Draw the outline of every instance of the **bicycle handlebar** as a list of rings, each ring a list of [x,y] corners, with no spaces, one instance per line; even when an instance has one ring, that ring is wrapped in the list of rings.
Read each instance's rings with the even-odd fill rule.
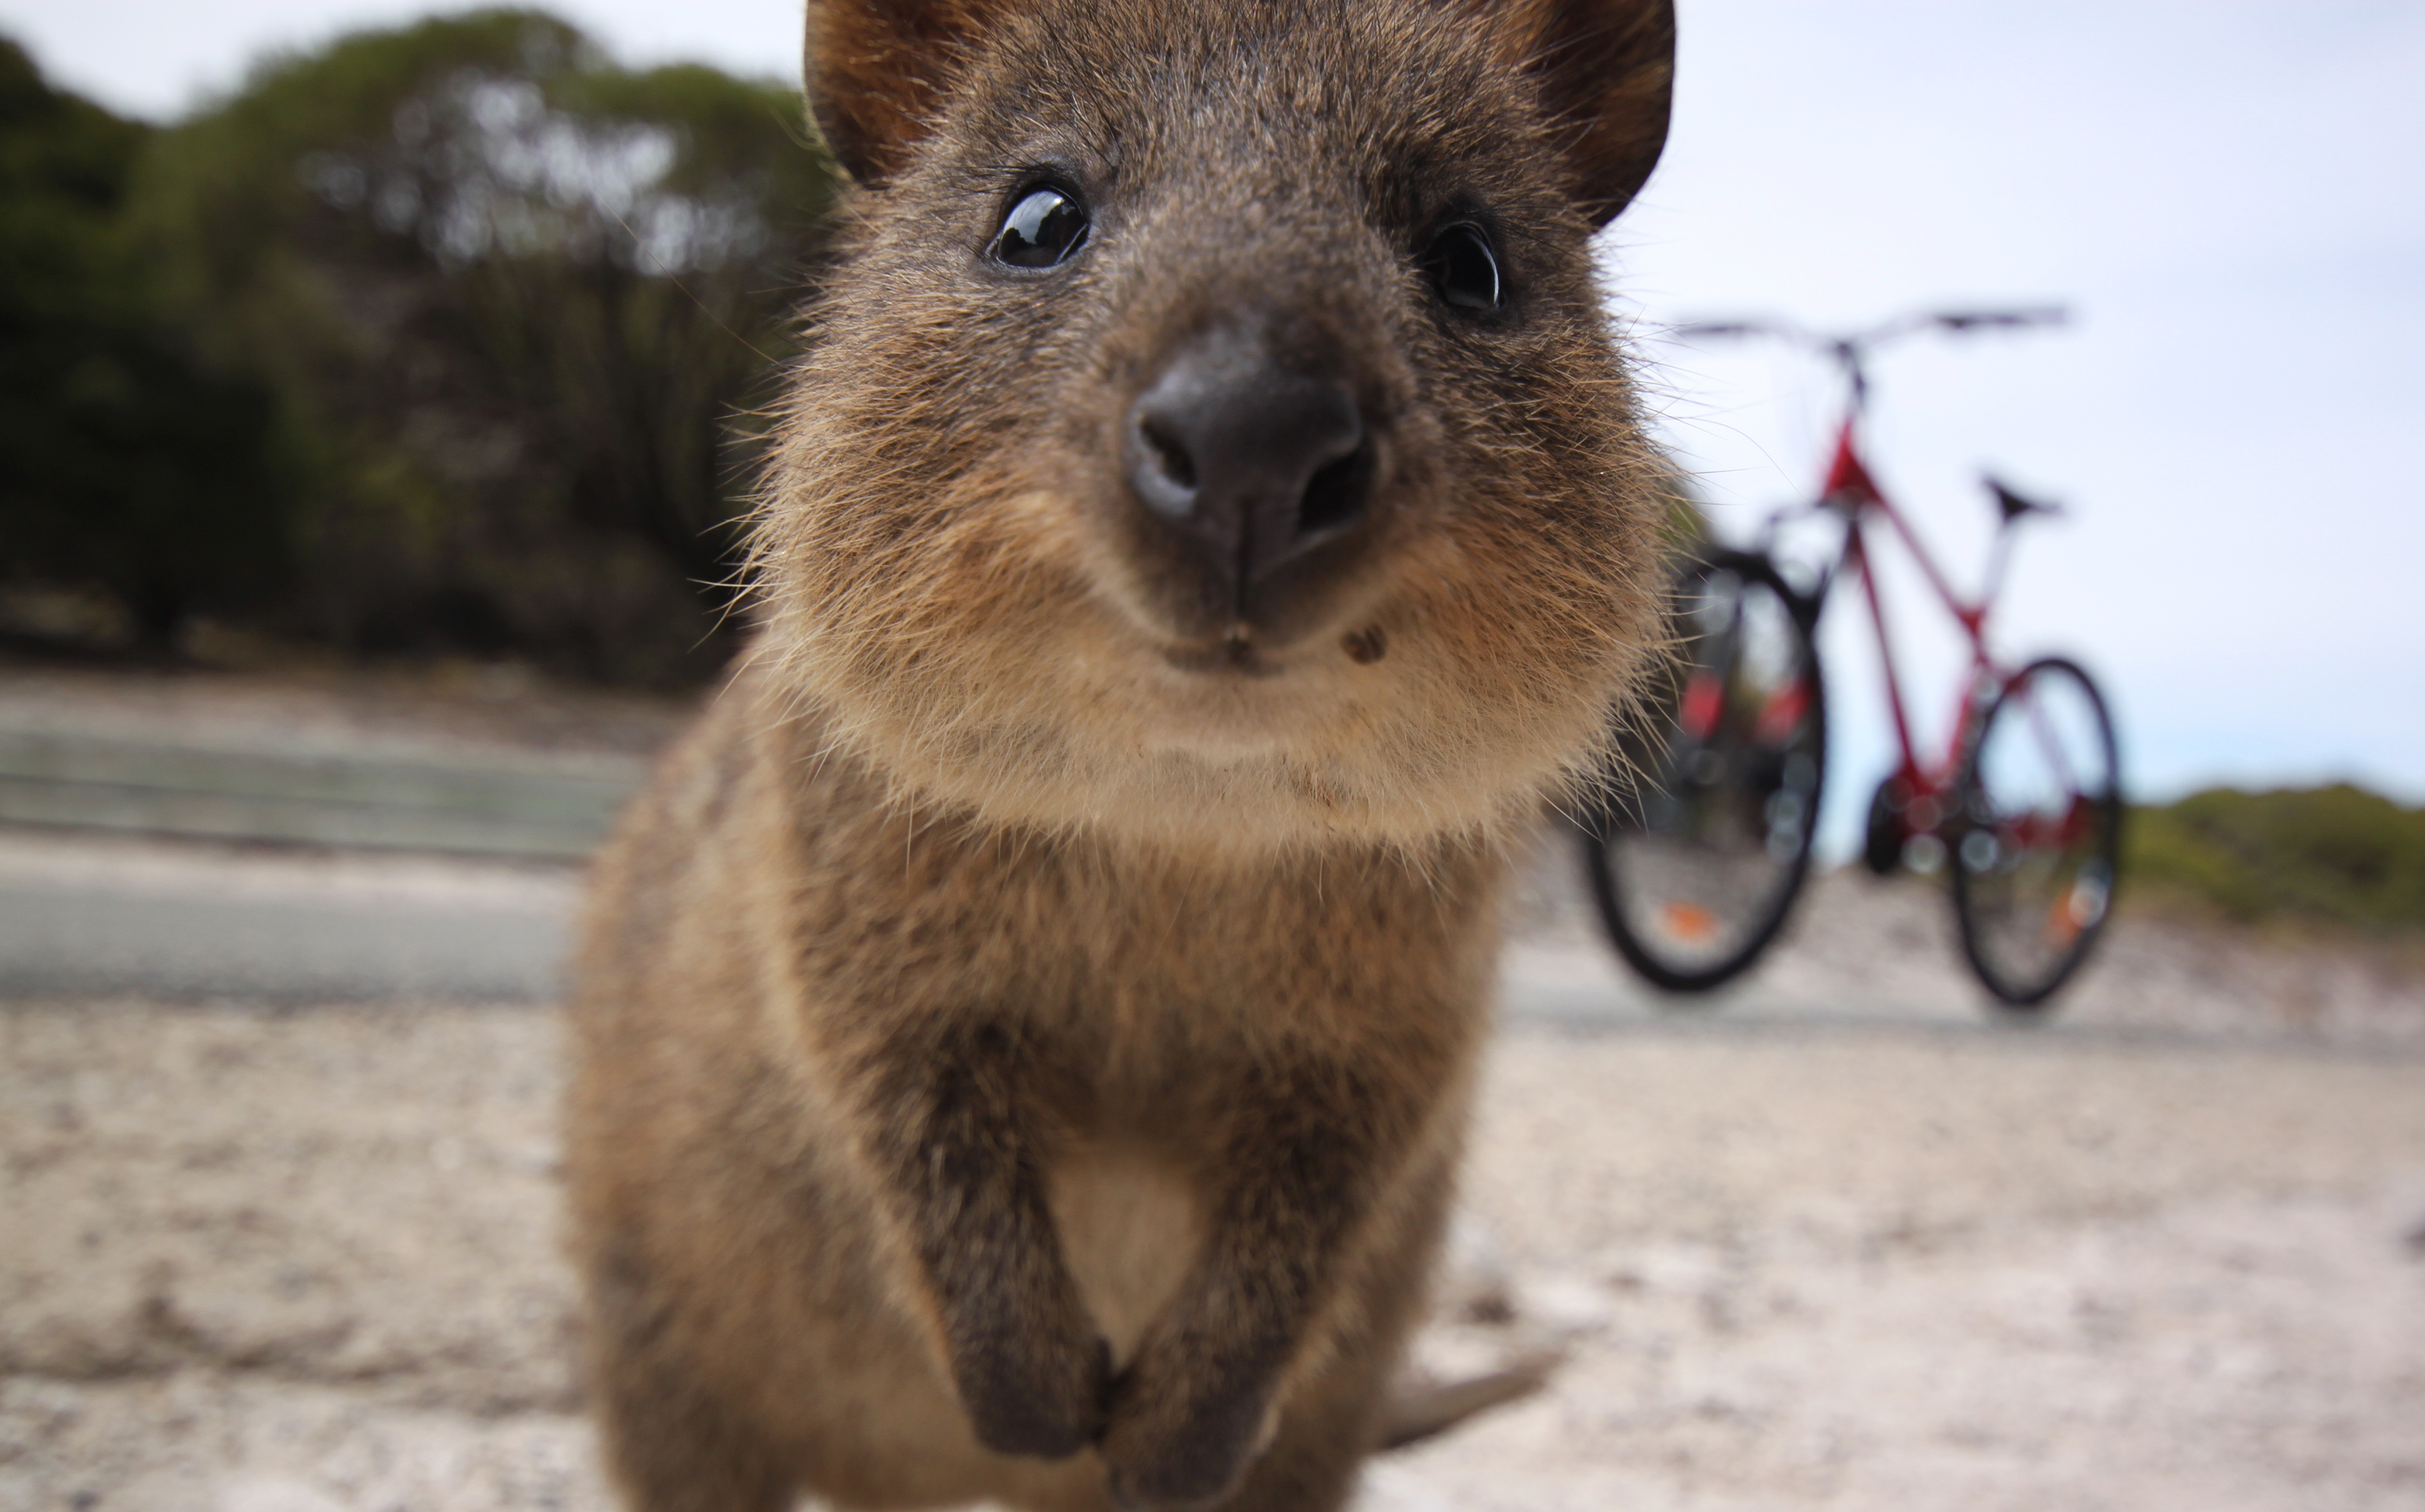
[[[1682,323],[1671,328],[1671,334],[1683,338],[1727,338],[1759,334],[1777,334],[1801,338],[1807,335],[1795,329],[1769,323],[1753,321],[1693,321]]]
[[[1683,322],[1672,328],[1672,334],[1682,339],[1722,339],[1770,335],[1845,357],[1855,357],[1896,338],[1932,328],[1960,333],[1984,329],[2017,329],[2065,324],[2070,316],[2067,309],[2057,305],[2003,310],[1972,310],[1923,313],[1897,317],[1864,331],[1841,336],[1822,334],[1785,321],[1759,319],[1702,320]]]
[[[2065,324],[2069,312],[2063,306],[2042,306],[2003,310],[1978,310],[1922,313],[1896,317],[1860,333],[1827,336],[1784,321],[1754,319],[1683,322],[1670,329],[1673,335],[1685,340],[1773,336],[1824,353],[1836,361],[1849,379],[1855,410],[1865,404],[1868,383],[1864,363],[1869,353],[1888,342],[1920,330],[1935,329],[1960,334],[1985,329],[2017,329]]]
[[[2007,311],[1951,312],[1935,314],[1925,318],[1940,328],[1957,332],[1983,328],[2024,328],[2037,326],[2056,326],[2068,323],[2069,310],[2060,306],[2048,306]]]

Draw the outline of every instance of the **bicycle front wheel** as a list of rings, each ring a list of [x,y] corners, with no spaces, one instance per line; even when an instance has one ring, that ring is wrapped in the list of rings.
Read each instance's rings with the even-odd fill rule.
[[[1657,688],[1656,716],[1628,749],[1635,771],[1613,782],[1585,838],[1595,901],[1614,945],[1642,976],[1673,992],[1698,992],[1716,987],[1745,970],[1778,933],[1806,877],[1818,813],[1825,750],[1824,696],[1814,644],[1799,604],[1765,557],[1729,551],[1690,564],[1678,580],[1669,620],[1677,651]]]
[[[1951,891],[1964,951],[1981,980],[1997,998],[2014,1009],[2035,1011],[2076,972],[2098,939],[2111,911],[2119,861],[2123,808],[2116,740],[2105,700],[2086,672],[2068,659],[2048,658],[2030,664],[2005,684],[1982,718],[1960,779]]]

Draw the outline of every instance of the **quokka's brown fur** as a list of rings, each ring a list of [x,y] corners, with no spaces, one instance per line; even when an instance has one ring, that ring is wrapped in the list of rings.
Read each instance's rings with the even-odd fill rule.
[[[859,184],[787,402],[756,538],[757,649],[601,859],[578,974],[569,1159],[605,1444],[625,1499],[641,1512],[779,1507],[803,1491],[855,1506],[1334,1508],[1381,1432],[1386,1381],[1415,1313],[1449,1196],[1490,984],[1509,843],[1596,755],[1652,639],[1654,479],[1594,284],[1587,236],[1641,185],[1663,139],[1673,28],[1665,0],[811,0],[808,78],[821,130]],[[1159,394],[1293,425],[1255,395],[1267,381],[1341,397],[1342,507],[1289,498],[1285,561],[1264,571],[1261,492],[1215,518],[1217,446],[1156,462],[1132,430]],[[1007,212],[1041,183],[1085,207],[1085,239],[1057,265],[1011,268],[991,249]],[[1461,225],[1488,242],[1502,276],[1496,307],[1455,306],[1440,258]],[[1156,465],[1200,502],[1175,527],[1141,506]]]

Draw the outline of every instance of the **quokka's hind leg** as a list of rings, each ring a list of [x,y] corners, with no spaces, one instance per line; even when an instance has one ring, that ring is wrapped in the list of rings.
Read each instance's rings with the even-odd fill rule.
[[[795,1502],[795,1488],[762,1438],[717,1399],[671,1373],[631,1360],[600,1370],[596,1416],[605,1461],[629,1512],[781,1512]]]
[[[1229,1499],[1219,1503],[1219,1512],[1333,1512],[1348,1504],[1357,1488],[1359,1467],[1377,1444],[1379,1427],[1373,1400],[1379,1384],[1376,1374],[1358,1361],[1342,1373],[1334,1371],[1294,1393],[1273,1440]]]
[[[792,1479],[765,1438],[729,1403],[703,1385],[667,1344],[664,1308],[623,1275],[593,1281],[588,1345],[596,1421],[602,1457],[629,1512],[781,1512],[797,1495]]]

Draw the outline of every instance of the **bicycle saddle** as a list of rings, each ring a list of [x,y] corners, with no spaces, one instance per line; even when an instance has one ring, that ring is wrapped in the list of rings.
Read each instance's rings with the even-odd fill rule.
[[[2014,491],[1992,475],[1983,475],[1983,483],[1994,495],[2003,522],[2008,524],[2025,515],[2033,513],[2058,517],[2064,512],[2058,505],[2032,500]]]

